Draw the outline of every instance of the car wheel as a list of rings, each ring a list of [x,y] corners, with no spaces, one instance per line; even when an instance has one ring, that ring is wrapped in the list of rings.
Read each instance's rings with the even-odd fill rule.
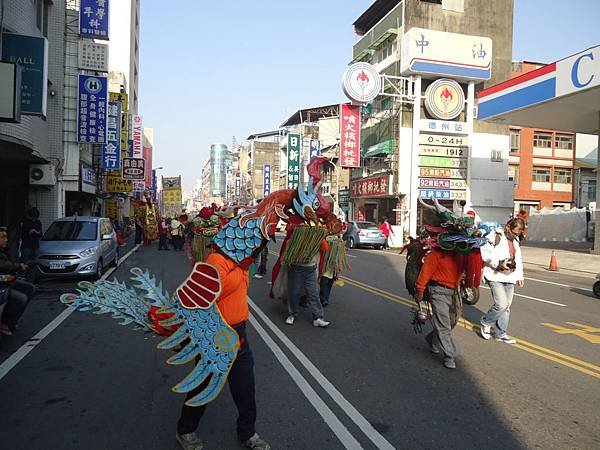
[[[99,280],[102,276],[104,269],[102,259],[99,259],[97,265],[96,271],[93,277],[95,280]]]
[[[373,247],[377,250],[380,250],[382,247],[382,245],[376,245]]]
[[[353,249],[356,248],[356,245],[353,237],[350,237],[348,240],[348,244],[349,248]]]

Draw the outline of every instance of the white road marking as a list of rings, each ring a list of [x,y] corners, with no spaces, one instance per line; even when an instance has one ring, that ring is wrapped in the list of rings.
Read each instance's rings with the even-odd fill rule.
[[[300,350],[267,316],[248,296],[248,302],[253,310],[298,360],[317,382],[329,395],[332,399],[373,443],[378,449],[393,450],[396,448],[380,434],[371,424],[334,386],[318,369]]]
[[[592,292],[592,289],[580,287],[573,286],[544,280],[532,278],[525,277],[526,280],[529,280],[548,284],[553,285],[575,289],[580,290],[591,292]]]
[[[540,302],[555,305],[555,306],[566,307],[567,305],[560,303],[550,301],[533,297],[521,294],[519,294],[515,293],[514,296],[520,297]],[[479,287],[490,290],[491,289],[487,286],[483,286],[483,285]]]
[[[280,348],[253,316],[249,316],[249,321],[253,326],[266,344],[270,349],[308,400],[338,438],[342,444],[347,449],[363,449],[361,445],[310,385]]]
[[[33,337],[31,338],[0,365],[0,381],[5,376],[24,358],[54,330],[76,310],[69,306]],[[142,245],[138,244],[119,260],[119,265],[124,261]],[[109,277],[117,268],[111,268],[99,279],[103,280]]]

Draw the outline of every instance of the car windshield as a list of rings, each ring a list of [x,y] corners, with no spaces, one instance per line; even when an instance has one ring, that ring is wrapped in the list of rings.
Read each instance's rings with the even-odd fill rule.
[[[359,229],[370,229],[377,228],[376,224],[372,222],[357,222],[356,224]]]
[[[42,239],[44,241],[92,241],[97,239],[97,223],[89,221],[56,221],[47,230]]]

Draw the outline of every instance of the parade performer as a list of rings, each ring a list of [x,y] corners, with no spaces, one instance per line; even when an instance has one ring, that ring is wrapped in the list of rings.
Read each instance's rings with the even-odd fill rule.
[[[327,250],[321,253],[319,268],[320,269],[319,290],[319,297],[323,307],[328,307],[330,300],[330,294],[334,283],[345,269],[349,271],[350,267],[347,261],[345,243],[341,238],[339,234],[332,234],[326,238],[327,244]]]
[[[425,225],[425,231],[421,237],[422,248],[419,249],[414,239],[409,247],[409,255],[412,260],[407,262],[407,272],[410,264],[410,276],[406,276],[407,290],[413,293],[418,306],[413,323],[419,328],[424,316],[420,315],[423,311],[422,302],[426,300],[431,306],[431,321],[434,329],[426,336],[431,352],[436,354],[443,353],[445,367],[449,369],[457,368],[455,359],[458,354],[458,349],[451,334],[462,312],[462,305],[460,287],[463,279],[466,288],[479,288],[483,266],[480,250],[487,240],[474,228],[473,217],[454,214],[434,199],[434,207],[421,201],[425,208],[425,217],[429,224]],[[421,265],[414,285],[409,285],[414,279],[415,267]],[[424,260],[419,256],[426,251]]]
[[[220,226],[220,220],[211,207],[204,207],[192,221],[191,228],[191,251],[194,262],[198,262],[205,261],[211,250],[212,244],[212,240],[219,230]]]
[[[150,245],[152,241],[157,239],[159,234],[158,231],[158,216],[156,207],[152,202],[150,196],[147,192],[145,195],[145,201],[135,201],[134,211],[136,218],[136,223],[139,223],[142,229],[143,237],[143,245]]]
[[[60,301],[79,310],[109,313],[123,324],[136,324],[139,328],[169,336],[157,345],[161,349],[178,349],[177,353],[168,359],[169,364],[184,364],[195,360],[196,364],[188,375],[172,389],[176,392],[187,394],[177,429],[176,439],[184,449],[201,449],[202,445],[195,431],[206,405],[217,397],[228,380],[239,412],[238,425],[238,438],[245,447],[256,449],[270,449],[269,445],[257,435],[254,426],[256,411],[254,396],[254,382],[253,359],[245,332],[248,309],[247,301],[248,269],[269,239],[273,239],[279,219],[286,221],[295,216],[305,218],[308,225],[321,225],[330,212],[319,192],[320,182],[320,167],[327,162],[327,158],[317,157],[309,165],[309,172],[317,177],[311,176],[307,192],[302,188],[280,190],[269,195],[256,209],[247,211],[229,221],[213,239],[214,252],[203,262],[196,263],[190,275],[170,296],[152,275],[138,268],[131,269],[133,288],[119,281],[80,282],[78,293],[63,294]]]

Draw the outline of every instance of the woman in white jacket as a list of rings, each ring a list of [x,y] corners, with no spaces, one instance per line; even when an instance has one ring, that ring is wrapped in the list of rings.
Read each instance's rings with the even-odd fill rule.
[[[522,219],[513,218],[501,229],[494,230],[487,235],[488,242],[480,249],[484,264],[483,276],[491,291],[494,303],[487,313],[481,317],[480,336],[487,340],[491,338],[491,329],[494,324],[497,329],[495,339],[513,345],[516,341],[507,336],[507,331],[515,285],[522,288],[524,284],[523,266],[519,241],[519,237],[526,227]]]

